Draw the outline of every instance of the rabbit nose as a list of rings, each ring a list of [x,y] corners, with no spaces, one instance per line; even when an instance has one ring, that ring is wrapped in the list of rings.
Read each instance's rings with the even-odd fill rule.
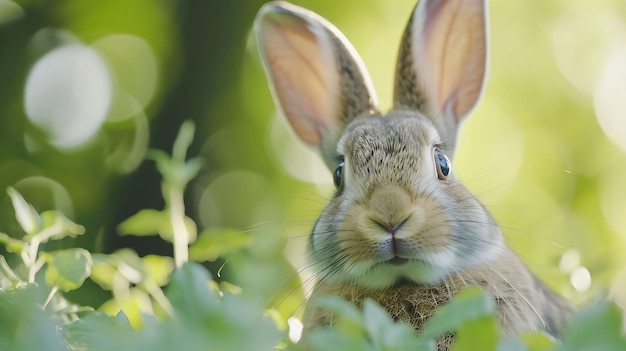
[[[387,238],[384,242],[387,250],[393,256],[388,262],[393,265],[402,265],[408,261],[403,255],[406,251],[403,244],[403,240],[398,238],[396,235],[397,231],[408,221],[408,217],[394,225],[382,223],[372,218],[373,223],[374,223],[381,228],[391,235],[391,238]]]
[[[408,219],[408,217],[403,219],[396,224],[387,224],[389,223],[382,222],[372,217],[372,221],[378,226],[387,232],[393,236],[391,237],[395,237],[396,232],[405,224]]]
[[[370,198],[368,206],[369,216],[376,224],[391,234],[394,235],[411,214],[411,200],[405,191],[397,187],[387,187],[382,189],[378,189],[373,192]]]

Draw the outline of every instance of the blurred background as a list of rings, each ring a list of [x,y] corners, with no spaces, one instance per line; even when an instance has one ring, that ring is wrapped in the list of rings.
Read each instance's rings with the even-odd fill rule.
[[[88,1],[0,0],[0,189],[13,186],[40,211],[56,208],[87,228],[87,235],[53,245],[81,246],[95,252],[108,252],[131,246],[140,254],[171,254],[170,246],[157,239],[120,237],[115,226],[142,208],[163,208],[159,177],[153,162],[143,161],[148,148],[169,150],[181,123],[188,119],[196,121],[196,137],[189,154],[201,156],[206,163],[200,177],[186,190],[187,213],[198,222],[200,229],[227,227],[274,239],[258,240],[248,255],[275,255],[289,259],[299,272],[307,267],[302,255],[310,228],[333,189],[331,176],[317,156],[295,139],[275,110],[250,32],[254,16],[264,0],[126,0]],[[609,294],[626,307],[626,24],[626,2],[619,0],[545,0],[541,1],[490,1],[491,52],[487,88],[482,101],[463,128],[454,167],[459,177],[492,212],[502,226],[510,244],[536,274],[577,305]],[[400,36],[416,1],[350,0],[299,0],[294,3],[312,9],[333,22],[350,39],[368,67],[384,110],[390,107],[395,58]],[[0,231],[20,235],[8,197],[0,194]],[[76,298],[98,306],[105,296],[78,292]]]

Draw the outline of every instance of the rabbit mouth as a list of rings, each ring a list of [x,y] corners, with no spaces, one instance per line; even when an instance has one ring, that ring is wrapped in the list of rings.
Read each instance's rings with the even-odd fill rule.
[[[395,266],[399,266],[403,265],[409,261],[409,259],[397,256],[394,257],[389,260],[385,262]]]
[[[441,278],[436,269],[425,260],[418,258],[408,258],[395,255],[391,258],[374,262],[370,261],[352,265],[350,270],[346,271],[349,275],[343,277],[357,282],[357,284],[370,288],[377,289],[384,289],[395,285],[402,281],[409,282],[412,284],[431,284],[437,282]]]

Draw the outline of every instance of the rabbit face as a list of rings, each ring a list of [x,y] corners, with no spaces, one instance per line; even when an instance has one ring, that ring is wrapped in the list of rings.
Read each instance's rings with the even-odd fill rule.
[[[436,130],[428,119],[408,113],[394,112],[391,116],[358,119],[351,123],[339,140],[337,151],[343,163],[341,184],[335,197],[322,213],[312,232],[310,250],[323,279],[330,281],[352,281],[369,288],[386,288],[399,282],[434,283],[454,273],[463,271],[495,257],[504,243],[496,224],[479,203],[456,179],[452,172],[443,178],[437,168],[437,155],[441,141]]]

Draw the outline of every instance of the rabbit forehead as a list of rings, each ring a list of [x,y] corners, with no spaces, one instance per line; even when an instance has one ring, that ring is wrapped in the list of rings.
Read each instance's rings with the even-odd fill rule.
[[[408,190],[415,190],[416,185],[422,182],[425,174],[435,174],[434,163],[431,156],[433,146],[440,143],[440,138],[435,128],[429,120],[419,115],[408,115],[396,114],[389,117],[375,117],[359,119],[350,124],[346,129],[338,145],[338,153],[344,155],[349,173],[349,182],[351,187],[360,188],[366,193],[373,188],[387,184],[393,184],[398,185]]]
[[[418,114],[400,113],[396,112],[386,117],[379,116],[359,118],[347,126],[337,145],[337,153],[347,157],[364,155],[379,150],[383,150],[390,154],[412,147],[414,150],[425,147],[431,147],[439,143],[441,139],[432,123],[424,117]]]

